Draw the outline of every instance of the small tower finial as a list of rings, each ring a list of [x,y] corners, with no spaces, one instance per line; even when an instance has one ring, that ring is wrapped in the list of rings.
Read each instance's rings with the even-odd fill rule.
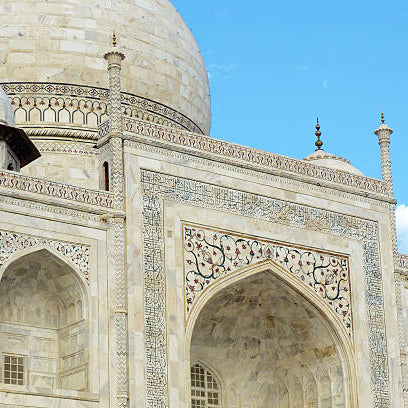
[[[116,47],[117,45],[116,31],[113,31],[112,39],[112,43],[113,47]]]
[[[385,113],[381,112],[381,123],[384,124],[385,123],[384,114]]]
[[[319,119],[317,118],[316,130],[315,134],[317,137],[317,141],[315,143],[316,148],[317,146],[317,150],[321,150],[323,145],[323,143],[320,139],[321,134],[320,130]]]

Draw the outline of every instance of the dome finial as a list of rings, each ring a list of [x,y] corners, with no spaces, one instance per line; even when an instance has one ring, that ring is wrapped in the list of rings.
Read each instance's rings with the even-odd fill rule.
[[[384,114],[385,113],[381,112],[381,123],[384,124],[385,123]]]
[[[113,47],[116,47],[117,45],[116,31],[114,29],[112,37],[112,43]]]
[[[315,145],[317,148],[316,150],[321,150],[323,145],[323,143],[320,139],[321,134],[320,130],[319,119],[317,118],[316,130],[315,134],[317,137],[317,142],[316,140]]]

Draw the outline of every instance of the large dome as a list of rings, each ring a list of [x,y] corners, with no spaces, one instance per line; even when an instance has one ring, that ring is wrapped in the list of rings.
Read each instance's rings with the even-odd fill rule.
[[[117,32],[119,44],[126,55],[123,65],[122,87],[124,91],[160,104],[183,115],[196,124],[203,133],[209,133],[211,116],[209,88],[206,70],[201,54],[193,36],[181,17],[168,0],[47,0],[0,0],[0,78],[3,83],[17,82],[60,83],[106,88],[108,83],[106,65],[103,55],[109,47],[113,30]]]

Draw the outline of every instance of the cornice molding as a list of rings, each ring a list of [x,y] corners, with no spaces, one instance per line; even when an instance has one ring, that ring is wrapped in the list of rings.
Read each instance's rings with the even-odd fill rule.
[[[34,140],[39,139],[58,139],[79,140],[91,143],[92,141],[96,142],[97,138],[97,132],[89,128],[82,128],[78,126],[77,128],[68,127],[64,127],[58,124],[44,123],[43,125],[31,124],[25,124],[20,127],[26,132],[28,136]]]

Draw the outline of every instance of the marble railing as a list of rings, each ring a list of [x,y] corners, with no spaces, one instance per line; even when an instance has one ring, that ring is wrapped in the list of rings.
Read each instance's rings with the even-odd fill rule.
[[[113,208],[113,194],[108,192],[103,191],[91,190],[84,188],[61,183],[53,182],[29,176],[26,176],[15,172],[0,170],[0,188],[3,188],[22,191],[60,199],[75,202],[75,204],[84,204],[107,208]]]
[[[262,166],[266,169],[275,169],[281,171],[292,173],[323,181],[336,183],[357,189],[367,192],[388,196],[389,194],[386,183],[380,180],[314,165],[307,162],[256,149],[235,144],[194,133],[153,124],[125,117],[123,122],[124,132],[147,137],[164,142],[169,142],[179,146],[196,149],[202,152],[211,153],[230,159],[234,159],[251,164]],[[109,123],[105,122],[100,129],[99,138],[106,136],[109,132]]]

